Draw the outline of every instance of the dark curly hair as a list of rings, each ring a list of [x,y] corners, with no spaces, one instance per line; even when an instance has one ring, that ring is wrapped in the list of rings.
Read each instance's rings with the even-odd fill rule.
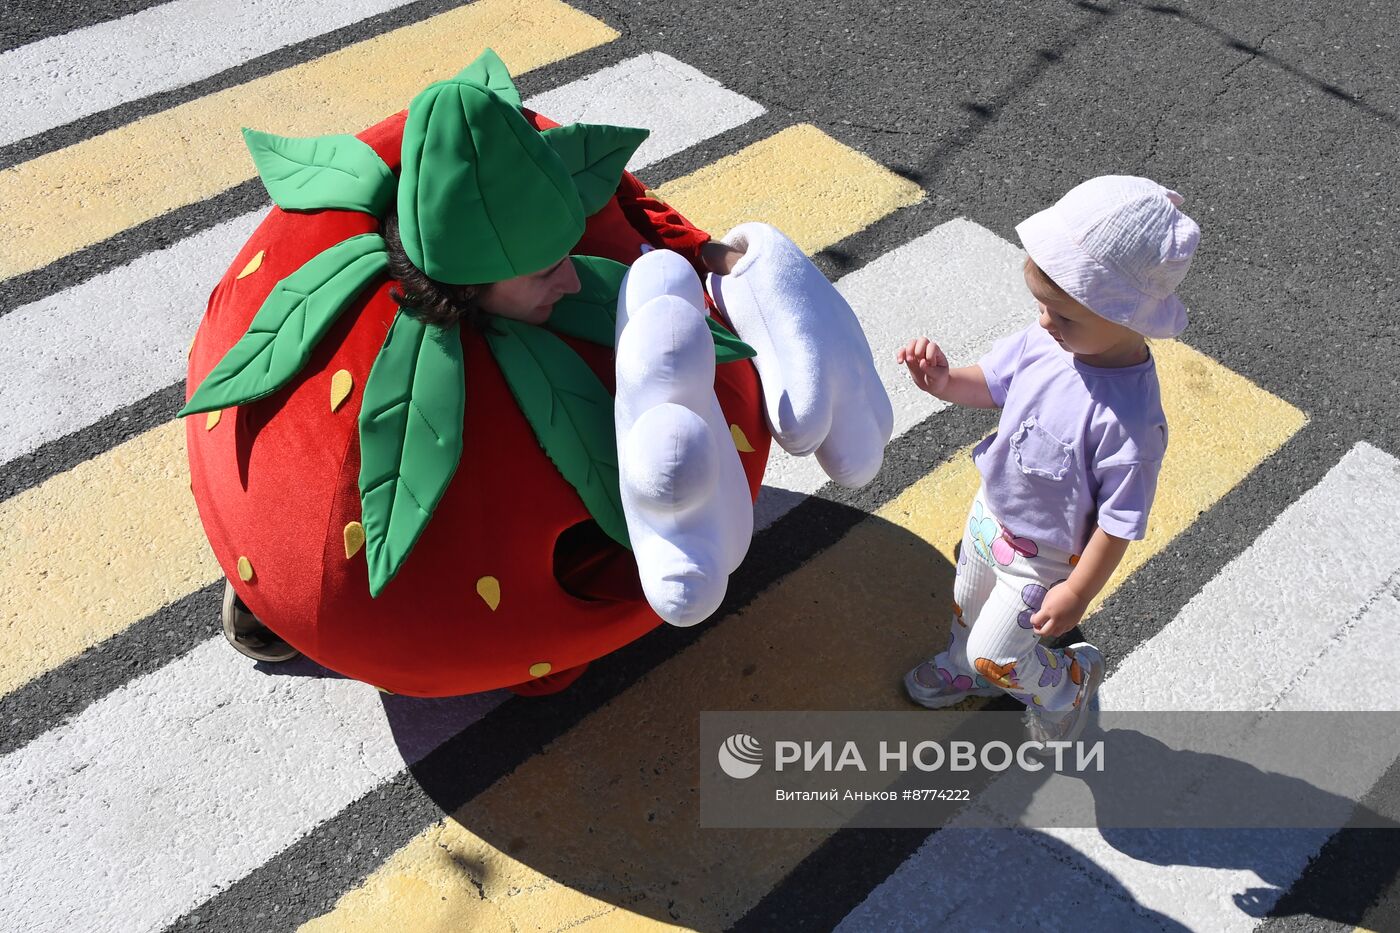
[[[400,283],[390,291],[390,297],[415,316],[427,323],[446,328],[461,322],[478,330],[485,325],[485,313],[477,303],[487,284],[457,285],[441,282],[430,277],[410,261],[402,244],[397,213],[393,212],[385,219],[383,233],[388,249],[390,275]]]

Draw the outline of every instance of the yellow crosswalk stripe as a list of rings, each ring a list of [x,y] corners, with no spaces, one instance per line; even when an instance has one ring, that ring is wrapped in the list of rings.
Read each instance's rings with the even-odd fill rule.
[[[1300,411],[1179,341],[1154,341],[1152,347],[1161,374],[1163,401],[1170,429],[1169,448],[1159,479],[1159,496],[1152,508],[1148,538],[1128,550],[1114,578],[1119,582],[1144,564],[1243,479],[1260,462],[1304,426],[1307,419]],[[1089,611],[1099,608],[1112,587],[1106,587]]]
[[[485,47],[493,47],[518,74],[614,40],[619,34],[614,29],[558,0],[479,0],[457,9],[350,46],[305,63],[200,98],[0,172],[0,203],[7,206],[0,219],[0,278],[26,273],[171,210],[201,201],[253,177],[254,171],[239,134],[243,125],[292,137],[356,131],[402,109],[427,83],[452,76]]]
[[[813,126],[803,124],[789,128],[658,189],[661,198],[674,205],[686,205],[687,219],[718,237],[740,222],[784,220],[778,226],[802,249],[812,254],[867,226],[896,209],[918,202],[925,195],[919,186],[884,169],[867,156],[840,143]]]
[[[160,607],[219,579],[220,573],[204,539],[187,485],[188,475],[180,424],[168,423],[0,505],[0,566],[12,568],[0,581],[0,631],[6,632],[11,647],[0,653],[0,693],[10,691],[147,616]],[[732,157],[724,174],[708,173],[703,185],[685,177],[674,184],[692,200],[673,202],[690,216],[706,216],[735,191],[744,190],[749,175],[772,176],[778,165],[793,175],[802,190],[833,193],[884,191],[884,214],[922,194],[869,160],[851,160],[842,145],[816,131],[777,136],[802,143],[800,149],[767,140]],[[761,217],[784,229],[801,226],[801,216],[777,203]],[[848,229],[828,227],[825,235],[846,236],[874,218],[868,205],[852,211]],[[871,177],[822,181],[826,165],[839,158],[850,172]]]
[[[0,654],[0,694],[6,693],[165,605],[216,580],[220,572],[201,529],[190,491],[182,425],[171,421],[0,504],[0,608],[0,628],[6,643]]]
[[[674,922],[701,929],[726,927],[742,915],[829,835],[825,830],[723,830],[698,828],[694,746],[699,711],[715,709],[910,709],[898,683],[904,671],[945,642],[954,548],[980,477],[962,450],[725,623],[667,662],[453,814],[414,839],[329,913],[304,927],[313,933],[405,927],[423,929],[622,929],[668,927]],[[1148,539],[1133,546],[1104,595],[1184,530],[1305,424],[1302,413],[1181,343],[1157,343],[1157,355],[1172,438]]]

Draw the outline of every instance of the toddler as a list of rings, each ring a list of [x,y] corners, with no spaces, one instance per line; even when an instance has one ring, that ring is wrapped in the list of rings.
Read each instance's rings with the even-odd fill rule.
[[[1076,739],[1105,670],[1103,656],[1087,642],[1056,650],[1039,643],[1072,630],[1123,557],[1130,540],[1143,539],[1168,436],[1153,356],[1144,338],[1176,337],[1186,326],[1186,309],[1173,293],[1187,271],[1200,236],[1196,223],[1178,209],[1182,196],[1142,177],[1104,176],[1079,184],[1055,204],[1019,224],[1016,230],[1028,255],[1023,275],[1040,311],[1037,323],[995,343],[976,365],[951,369],[938,345],[921,336],[896,352],[919,388],[951,403],[1002,410],[998,431],[977,445],[972,455],[983,480],[965,528],[956,574],[951,639],[946,650],[908,672],[904,682],[911,699],[931,709],[949,706],[969,697],[1009,693],[1027,705],[1028,731],[1038,741]]]

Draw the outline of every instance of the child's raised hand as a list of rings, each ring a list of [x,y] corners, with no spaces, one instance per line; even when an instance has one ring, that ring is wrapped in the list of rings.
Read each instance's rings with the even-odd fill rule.
[[[1082,597],[1076,590],[1062,582],[1050,588],[1044,598],[1040,609],[1032,615],[1030,620],[1032,628],[1037,636],[1051,638],[1057,637],[1071,630],[1081,621],[1089,601]]]
[[[948,360],[939,346],[925,337],[919,337],[910,340],[906,346],[897,350],[896,361],[906,365],[914,382],[920,389],[936,396],[940,395],[947,386],[950,370]]]

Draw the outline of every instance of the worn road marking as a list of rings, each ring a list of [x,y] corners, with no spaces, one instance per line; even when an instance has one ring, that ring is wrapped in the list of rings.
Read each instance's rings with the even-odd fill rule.
[[[0,145],[5,145],[104,110],[207,78],[257,57],[404,5],[407,0],[345,0],[332,4],[308,0],[243,0],[237,3],[212,3],[207,0],[171,0],[138,12],[61,35],[40,40],[0,54],[0,98],[10,102],[0,117]]]
[[[430,82],[453,75],[483,48],[491,45],[518,74],[616,39],[617,31],[557,0],[480,0],[474,3],[345,48],[316,59],[180,105],[74,145],[0,171],[0,203],[11,206],[0,218],[0,278],[28,272],[177,208],[204,200],[255,176],[238,129],[245,126],[291,136],[354,132],[404,108],[413,96]]]

